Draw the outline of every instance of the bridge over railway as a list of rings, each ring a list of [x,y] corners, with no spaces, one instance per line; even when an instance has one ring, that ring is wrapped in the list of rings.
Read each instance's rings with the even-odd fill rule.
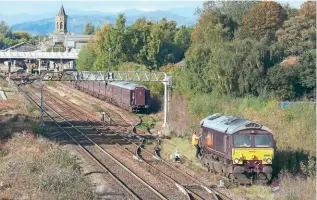
[[[52,62],[56,64],[55,65],[59,65],[58,68],[61,69],[68,68],[72,68],[74,67],[74,63],[73,61],[77,59],[79,54],[79,52],[44,52],[38,51],[26,52],[4,51],[0,51],[0,62],[4,63],[8,62],[7,67],[12,66],[14,69],[16,65],[16,61],[27,61],[24,63],[28,63],[29,67],[32,60],[38,63],[38,69],[40,74],[42,70],[52,68],[52,67],[47,66],[43,66],[43,62],[46,63]],[[67,64],[65,67],[65,63]]]
[[[79,52],[42,52],[38,51],[30,52],[15,52],[8,51],[4,52],[0,52],[0,59],[6,60],[31,59],[39,59],[58,60],[74,60],[78,58]]]

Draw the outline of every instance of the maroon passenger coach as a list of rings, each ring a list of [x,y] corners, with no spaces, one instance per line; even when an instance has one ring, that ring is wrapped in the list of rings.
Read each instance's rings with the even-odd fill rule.
[[[150,90],[145,86],[129,82],[122,81],[118,82],[111,82],[107,83],[102,81],[80,81],[75,83],[76,88],[83,91],[96,97],[107,101],[113,104],[130,111],[133,112],[147,111],[150,106]]]

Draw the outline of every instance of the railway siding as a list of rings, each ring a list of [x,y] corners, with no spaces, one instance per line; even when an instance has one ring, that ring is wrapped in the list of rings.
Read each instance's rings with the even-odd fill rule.
[[[195,193],[193,194],[197,197],[202,197],[205,199],[207,199],[211,197],[212,198],[217,199],[216,195],[210,190],[206,189],[208,187],[203,187],[199,184],[201,183],[194,182],[192,177],[188,179],[188,177],[187,177],[184,179],[184,174],[180,173],[176,170],[170,167],[169,168],[170,172],[166,174],[166,168],[168,165],[165,164],[167,163],[156,163],[160,166],[162,166],[159,170],[159,168],[154,166],[151,164],[149,164],[149,166],[154,168],[162,173],[164,170],[165,174],[164,172],[163,174],[168,177],[174,176],[173,178],[169,178],[173,181],[177,183],[177,181],[180,183],[184,184],[184,180],[188,180],[189,180],[187,184],[189,186],[194,186],[194,187],[190,189],[186,189],[190,192]],[[130,149],[130,153],[132,154],[136,151],[135,146],[137,145],[133,144],[135,145],[126,145],[126,149]],[[148,152],[147,151],[146,155],[150,156],[148,157],[149,161],[153,155]],[[91,113],[87,113],[86,111],[85,116],[91,115],[89,114]],[[123,140],[128,140],[122,136]],[[71,107],[73,105],[68,105],[68,107]],[[82,116],[80,113],[76,115]],[[192,191],[195,190],[195,192]]]
[[[67,134],[79,145],[89,154],[93,156],[106,170],[106,172],[111,173],[120,182],[125,186],[127,190],[130,190],[130,193],[133,193],[135,197],[142,199],[167,199],[161,195],[157,191],[153,190],[148,187],[144,187],[144,183],[141,181],[135,178],[136,175],[132,173],[127,173],[123,167],[121,166],[118,167],[118,163],[116,161],[117,166],[112,163],[109,163],[109,160],[114,160],[112,159],[106,159],[105,153],[100,153],[101,148],[99,148],[99,153],[95,148],[97,145],[87,138],[83,139],[83,135],[80,135],[80,131],[66,120],[62,117],[57,114],[52,108],[46,109],[49,107],[46,105],[45,113],[49,116],[51,116],[52,121],[55,117],[56,126],[57,125]],[[58,122],[65,122],[69,124],[68,128],[60,126]],[[36,104],[39,105],[39,100],[34,100],[39,97],[30,97],[30,92],[28,92],[29,98],[33,99]],[[106,166],[111,166],[111,169],[104,167]],[[121,179],[117,178],[117,174]],[[112,169],[115,172],[111,172]],[[107,161],[108,163],[104,163]],[[128,175],[131,174],[131,176]]]

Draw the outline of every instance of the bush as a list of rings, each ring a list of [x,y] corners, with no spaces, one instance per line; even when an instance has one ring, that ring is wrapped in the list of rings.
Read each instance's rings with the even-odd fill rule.
[[[119,65],[112,68],[112,70],[125,71],[149,71],[149,68],[148,70],[147,66],[141,64],[130,62],[127,62],[123,63]]]
[[[44,126],[37,125],[33,126],[32,130],[34,134],[39,135],[37,136],[45,135],[45,132],[46,134],[49,130],[49,128],[45,126]]]
[[[148,128],[153,129],[155,127],[156,119],[153,118],[149,116],[144,116],[146,115],[139,114],[140,119],[141,117],[141,122],[138,126],[138,128],[145,130]]]

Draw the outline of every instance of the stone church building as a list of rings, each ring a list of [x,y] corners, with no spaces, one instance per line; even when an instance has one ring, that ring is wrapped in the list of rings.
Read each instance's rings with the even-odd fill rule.
[[[64,9],[62,4],[60,9],[55,18],[55,30],[52,36],[53,41],[54,45],[59,45],[63,44],[66,48],[67,51],[76,50],[78,50],[88,43],[89,39],[91,38],[95,39],[97,37],[93,35],[78,35],[68,32],[67,27],[67,16]]]

